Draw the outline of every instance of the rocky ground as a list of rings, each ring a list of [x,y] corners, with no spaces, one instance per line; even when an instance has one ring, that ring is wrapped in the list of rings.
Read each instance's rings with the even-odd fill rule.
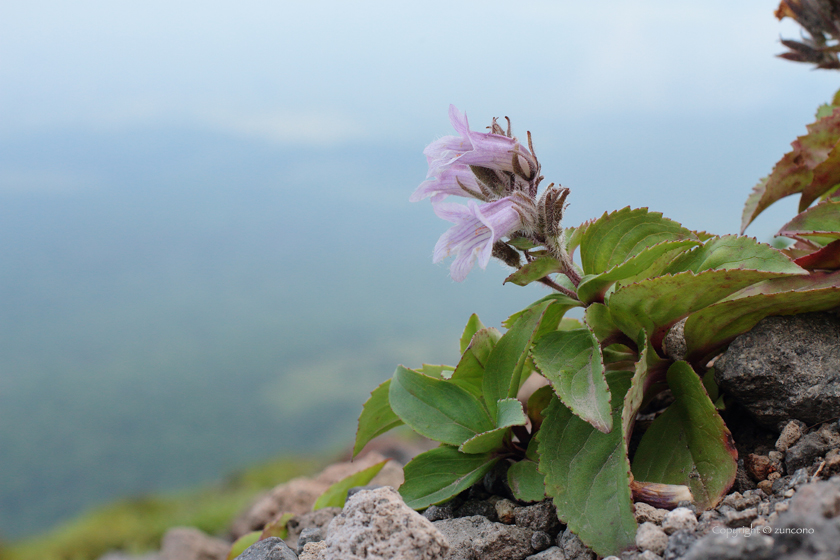
[[[635,548],[622,552],[621,560],[806,559],[840,559],[840,389],[840,321],[832,314],[769,318],[735,341],[716,367],[718,384],[735,399],[724,415],[739,449],[739,469],[732,492],[714,509],[700,513],[688,502],[669,512],[637,502],[635,516],[640,525]],[[447,504],[431,507],[420,515],[404,505],[395,489],[403,480],[398,461],[390,461],[369,487],[353,489],[344,508],[327,508],[311,512],[313,501],[332,483],[383,459],[378,453],[371,453],[356,462],[333,465],[313,479],[299,479],[280,486],[254,503],[231,526],[230,539],[262,527],[286,511],[296,515],[288,522],[289,534],[285,541],[273,537],[258,542],[238,558],[242,560],[350,560],[362,559],[527,560],[593,560],[598,557],[559,522],[550,500],[531,505],[514,501],[503,485],[503,472],[493,471],[480,483]],[[167,533],[160,552],[142,560],[225,560],[231,542],[211,537],[192,529],[178,528]],[[100,560],[122,560],[116,553]]]

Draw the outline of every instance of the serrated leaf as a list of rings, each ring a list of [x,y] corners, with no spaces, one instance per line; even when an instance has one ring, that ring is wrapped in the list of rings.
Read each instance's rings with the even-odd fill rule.
[[[766,244],[760,243],[753,238],[730,235],[712,238],[700,247],[679,256],[666,268],[665,272],[674,273],[690,271],[696,274],[708,270],[755,270],[785,274],[808,274],[805,270],[798,266],[780,251]]]
[[[424,375],[438,379],[445,379],[451,376],[455,369],[454,367],[447,365],[437,365],[427,364],[423,363],[420,368],[419,371]]]
[[[387,380],[372,391],[370,397],[363,406],[363,410],[359,418],[353,454],[353,458],[373,439],[390,430],[403,424],[402,420],[395,414],[391,408],[389,400],[389,393],[391,380]]]
[[[661,342],[667,332],[677,321],[734,293],[758,282],[781,276],[780,273],[736,269],[732,270],[710,270],[695,274],[689,271],[667,276],[653,278],[623,287],[612,294],[608,303],[612,318],[622,331],[631,337],[638,336],[639,328],[644,330],[658,352],[661,347]]]
[[[580,245],[583,235],[594,220],[590,220],[583,222],[579,227],[569,227],[564,230],[564,237],[566,240],[566,247],[567,253],[571,256],[573,256],[575,251]]]
[[[840,201],[826,201],[806,210],[798,215],[792,220],[783,226],[777,235],[795,238],[824,237],[834,239],[840,239]]]
[[[313,511],[328,507],[343,507],[346,501],[349,489],[359,486],[366,486],[381,471],[384,466],[390,459],[386,459],[363,470],[355,473],[333,484],[323,493],[318,497],[313,506]]]
[[[808,208],[813,202],[828,192],[840,183],[840,144],[835,144],[825,159],[814,168],[812,180],[801,192],[798,211],[801,212]]]
[[[496,428],[487,432],[477,435],[462,444],[458,450],[464,453],[483,453],[499,449],[510,431],[509,427],[517,425],[521,426],[527,424],[527,418],[522,408],[522,404],[514,398],[500,400],[497,404],[497,411]]]
[[[472,314],[469,319],[460,339],[460,353],[463,354],[466,350],[476,332],[482,329],[486,328],[480,320],[477,314]]]
[[[643,437],[634,457],[633,472],[635,478],[642,481],[676,485],[685,485],[689,487],[699,508],[704,510],[715,506],[729,489],[734,481],[737,468],[737,453],[731,435],[707,394],[700,378],[687,363],[681,361],[673,364],[668,370],[667,380],[676,401],[656,418]]]
[[[619,265],[648,248],[665,241],[696,240],[693,233],[676,222],[663,217],[660,213],[649,212],[646,208],[632,209],[626,208],[604,215],[588,226],[581,239],[580,252],[583,271],[588,275],[599,274]]]
[[[549,312],[540,323],[542,332],[549,332],[555,330],[559,322],[567,311],[575,307],[580,307],[584,305],[578,300],[562,294],[550,294],[533,303],[524,309],[511,315],[505,320],[502,323],[505,328],[510,329],[519,319],[525,312],[536,307],[542,307],[546,302],[550,304]]]
[[[814,169],[828,158],[829,153],[840,138],[840,110],[835,109],[831,114],[808,126],[808,134],[799,137],[792,144],[793,150],[785,155],[776,165],[770,175],[757,184],[748,198],[742,217],[741,233],[743,233],[749,224],[765,209],[774,202],[790,195],[801,192],[814,180]]]
[[[646,248],[623,262],[602,273],[584,276],[577,289],[577,294],[583,303],[602,302],[608,289],[618,281],[633,277],[637,279],[661,260],[670,261],[682,252],[699,245],[699,241],[687,239],[675,241],[665,241]],[[660,272],[656,270],[654,274]]]
[[[537,258],[530,262],[524,265],[518,270],[507,277],[504,281],[505,284],[509,282],[521,286],[525,286],[550,274],[562,271],[562,265],[553,257],[549,255],[545,255]]]
[[[482,387],[485,368],[485,364],[495,345],[502,336],[496,328],[484,328],[474,334],[458,365],[451,377],[451,382],[469,391],[481,400],[482,397]]]
[[[840,269],[840,240],[836,240],[812,253],[797,258],[794,262],[799,266],[808,270],[835,270]]]
[[[604,433],[609,433],[612,428],[610,394],[604,374],[604,365],[598,341],[588,328],[569,331],[557,331],[548,334],[538,341],[532,351],[535,362],[542,374],[548,379],[559,398],[573,413]]]
[[[457,446],[474,436],[494,429],[495,425],[485,408],[473,394],[449,381],[432,378],[398,365],[390,385],[389,399],[392,410],[400,419],[418,433],[433,440]]]
[[[525,502],[535,502],[545,500],[545,486],[544,477],[538,470],[538,463],[530,460],[521,460],[511,465],[507,473],[508,486],[516,499]]]
[[[637,525],[634,517],[630,486],[630,470],[620,416],[621,405],[613,407],[613,430],[608,434],[601,433],[576,416],[556,398],[546,410],[546,417],[538,434],[540,459],[539,471],[545,475],[546,494],[552,497],[560,519],[589,546],[602,557],[617,553],[634,542]],[[608,379],[615,403],[621,403],[629,384],[629,372],[611,373]]]
[[[687,346],[686,360],[691,363],[702,365],[721,351],[738,336],[750,330],[763,318],[773,315],[786,315],[828,310],[840,306],[840,278],[837,286],[813,290],[789,291],[771,294],[760,294],[728,300],[712,305],[689,316],[684,333]]]
[[[399,492],[408,506],[414,509],[423,509],[431,505],[445,502],[479,481],[492,469],[499,459],[490,453],[471,455],[461,453],[453,447],[442,446],[418,455],[404,467],[405,483],[400,487]]]
[[[532,306],[523,311],[516,321],[496,344],[487,361],[483,383],[483,395],[491,416],[496,416],[496,403],[500,400],[516,396],[520,386],[522,371],[535,334],[543,317],[554,300],[544,300],[537,304]]]

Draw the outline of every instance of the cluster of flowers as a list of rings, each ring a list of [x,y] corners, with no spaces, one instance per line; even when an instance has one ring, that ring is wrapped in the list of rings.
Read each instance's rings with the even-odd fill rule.
[[[450,105],[449,114],[451,123],[460,136],[445,136],[427,146],[424,151],[429,167],[427,178],[411,196],[410,201],[415,202],[430,197],[435,212],[439,217],[456,224],[441,236],[435,247],[433,259],[435,263],[454,255],[449,272],[455,281],[463,281],[476,262],[484,269],[496,250],[498,257],[512,250],[501,241],[505,237],[525,237],[541,244],[546,243],[546,237],[556,238],[567,189],[549,187],[541,198],[537,199],[538,186],[543,177],[539,175],[540,167],[529,138],[529,150],[512,135],[509,120],[506,131],[494,119],[488,134],[471,131],[465,114]],[[470,198],[466,206],[443,201],[450,195]]]

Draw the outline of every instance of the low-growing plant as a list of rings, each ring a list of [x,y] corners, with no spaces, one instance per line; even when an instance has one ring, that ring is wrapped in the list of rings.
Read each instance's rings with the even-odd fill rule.
[[[382,433],[403,424],[441,445],[416,457],[405,468],[406,480],[400,491],[408,506],[421,509],[450,500],[500,465],[506,468],[508,485],[514,497],[527,502],[552,497],[560,519],[599,555],[614,554],[635,542],[634,500],[669,509],[688,499],[701,511],[715,506],[730,488],[736,475],[737,451],[720,413],[712,360],[737,336],[753,328],[763,317],[833,309],[840,304],[840,137],[840,93],[832,104],[820,108],[816,121],[750,195],[744,211],[743,229],[768,205],[785,196],[801,192],[800,214],[778,232],[795,242],[783,251],[748,237],[692,231],[646,208],[617,210],[569,229],[561,225],[569,189],[552,184],[541,190],[540,165],[528,133],[527,148],[494,119],[487,134],[471,131],[466,116],[450,106],[450,119],[459,136],[446,136],[427,146],[428,176],[411,197],[412,202],[429,197],[437,215],[455,224],[439,239],[434,252],[435,263],[453,255],[451,278],[461,282],[476,262],[484,269],[492,255],[516,270],[504,282],[524,286],[537,281],[554,291],[506,320],[504,334],[471,316],[460,339],[461,358],[457,365],[398,366],[392,378],[374,389],[360,416],[355,452]],[[667,390],[672,402],[646,427],[630,460],[630,440],[643,430],[635,424],[640,411]],[[525,398],[519,391],[531,375],[543,376],[548,384]],[[450,195],[468,198],[466,206],[445,201]],[[566,313],[579,307],[583,321],[567,318]]]

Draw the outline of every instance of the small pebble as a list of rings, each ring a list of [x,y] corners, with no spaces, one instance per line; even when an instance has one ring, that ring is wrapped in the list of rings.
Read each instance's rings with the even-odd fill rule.
[[[661,556],[655,553],[650,550],[645,550],[638,556],[638,560],[662,560]]]
[[[683,507],[678,507],[667,514],[662,524],[662,528],[666,534],[671,535],[678,531],[683,530],[693,531],[697,526],[697,519],[694,513],[688,509]]]
[[[795,490],[793,489],[789,489],[784,492],[784,496],[787,498],[790,498],[794,496],[795,492]]]
[[[807,483],[809,477],[807,468],[799,468],[793,475],[788,483],[788,488],[796,489]]]
[[[802,428],[799,422],[795,421],[790,421],[785,426],[775,444],[776,449],[780,452],[785,452],[794,444],[798,441],[802,434]]]
[[[427,519],[432,522],[440,520],[452,519],[454,515],[452,507],[448,503],[441,506],[432,505],[424,511],[422,515]]]
[[[694,513],[696,514],[697,512],[697,508],[691,501],[685,500],[677,502],[677,507],[681,507],[686,508],[690,510]]]
[[[751,523],[758,515],[757,508],[749,508],[742,511],[731,512],[727,512],[725,516],[725,523],[729,528],[745,527],[749,527]]]
[[[547,549],[552,546],[552,539],[550,535],[542,531],[536,531],[532,534],[531,541],[531,546],[537,551],[542,551]]]
[[[769,480],[764,480],[758,483],[758,488],[765,492],[768,495],[772,493],[773,482]]]
[[[643,551],[647,550],[659,554],[664,552],[668,544],[668,537],[662,529],[653,523],[647,522],[641,524],[637,532],[635,540],[636,545]]]
[[[648,504],[641,502],[637,502],[635,505],[635,518],[638,523],[651,522],[657,524],[661,524],[669,512],[667,510],[656,508]]]
[[[514,523],[515,518],[514,509],[517,507],[515,503],[507,499],[501,499],[496,501],[494,505],[498,518],[501,523],[510,524]]]
[[[765,480],[769,474],[775,470],[773,462],[768,456],[753,454],[749,454],[744,461],[745,468],[750,477],[757,482]]]

